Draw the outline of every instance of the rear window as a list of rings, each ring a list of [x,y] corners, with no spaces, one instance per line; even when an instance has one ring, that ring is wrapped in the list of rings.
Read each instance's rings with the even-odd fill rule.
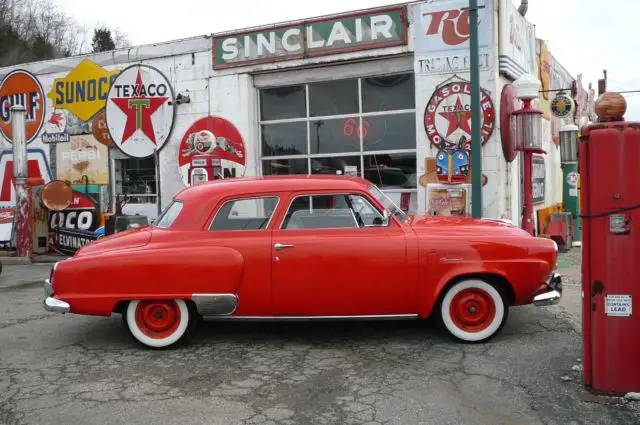
[[[165,210],[158,219],[155,225],[160,228],[169,228],[173,223],[178,216],[181,211],[183,206],[183,202],[181,201],[174,200]]]

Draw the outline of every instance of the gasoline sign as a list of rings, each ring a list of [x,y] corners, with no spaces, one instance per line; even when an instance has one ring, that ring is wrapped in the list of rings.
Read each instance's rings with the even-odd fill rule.
[[[25,124],[26,122],[26,142],[29,143],[37,136],[44,122],[45,110],[44,93],[42,87],[36,77],[27,71],[21,70],[14,70],[5,76],[0,85],[0,134],[10,143],[12,143],[12,132],[11,107],[15,105],[23,105],[26,109]]]
[[[143,158],[150,156],[156,151],[161,149],[167,141],[172,130],[175,114],[175,104],[173,90],[167,78],[157,69],[148,65],[137,64],[124,69],[115,80],[110,89],[106,109],[106,121],[108,130],[114,145],[120,149],[123,153],[130,157]]]
[[[119,71],[109,71],[101,67],[88,59],[85,59],[65,77],[55,79],[51,90],[48,94],[56,109],[66,109],[73,113],[83,121],[87,121],[105,106],[111,84],[115,79]]]

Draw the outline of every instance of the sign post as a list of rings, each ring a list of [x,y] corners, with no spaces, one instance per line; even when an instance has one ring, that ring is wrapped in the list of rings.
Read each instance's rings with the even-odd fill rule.
[[[31,200],[28,183],[28,176],[25,117],[26,111],[25,106],[17,104],[11,107],[12,135],[13,159],[13,170],[16,186],[16,239],[17,257],[31,258],[33,246],[32,247],[31,210]]]
[[[471,89],[471,110],[472,114],[471,119],[472,141],[471,145],[472,179],[472,217],[477,218],[482,217],[482,159],[481,152],[482,148],[481,129],[480,88],[479,65],[478,19],[478,0],[469,0],[470,53]]]

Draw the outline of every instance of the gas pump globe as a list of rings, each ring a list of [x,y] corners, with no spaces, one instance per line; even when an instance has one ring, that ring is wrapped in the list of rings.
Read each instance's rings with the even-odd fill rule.
[[[573,124],[566,124],[559,129],[561,163],[574,162],[578,162],[578,136],[579,128]]]
[[[533,154],[543,154],[547,153],[542,149],[542,111],[536,109],[531,106],[533,99],[537,98],[541,85],[540,81],[532,75],[524,74],[513,83],[516,97],[523,101],[523,108],[513,112],[511,119],[511,129],[512,137],[515,143],[516,150],[524,152],[524,168],[523,172],[524,190],[524,204],[522,220],[522,228],[533,235],[534,233],[532,172]]]

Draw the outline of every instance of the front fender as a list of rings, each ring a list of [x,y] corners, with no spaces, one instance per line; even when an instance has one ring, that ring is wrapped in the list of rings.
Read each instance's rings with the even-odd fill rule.
[[[237,251],[229,247],[207,246],[200,245],[192,247],[178,247],[147,250],[117,251],[94,256],[74,257],[59,263],[53,275],[53,289],[55,297],[71,304],[71,313],[101,315],[110,315],[115,305],[120,301],[135,299],[157,299],[172,298],[191,299],[192,294],[237,294],[242,278],[244,266],[244,257]]]

